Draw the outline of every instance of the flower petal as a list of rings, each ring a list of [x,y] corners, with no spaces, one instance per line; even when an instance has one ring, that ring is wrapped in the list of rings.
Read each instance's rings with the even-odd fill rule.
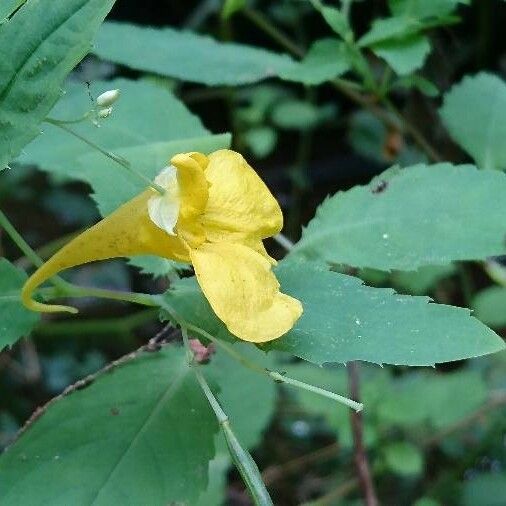
[[[204,227],[206,228],[213,225],[227,231],[233,232],[238,231],[264,238],[269,237],[279,232],[283,225],[283,216],[278,203],[262,180],[239,153],[229,150],[219,150],[208,156],[209,162],[205,171],[205,176],[211,184],[209,191],[209,198],[203,219]]]
[[[267,259],[272,265],[276,265],[277,261],[268,254],[263,243],[262,239],[258,238],[258,236],[250,235],[240,232],[236,232],[226,231],[214,225],[208,225],[205,230],[206,236],[206,240],[212,243],[227,242],[237,244],[241,244],[259,253]]]
[[[177,177],[177,169],[173,166],[169,166],[164,168],[161,172],[155,179],[155,183],[165,189],[165,195],[155,195],[150,198],[148,202],[148,213],[152,221],[160,228],[171,235],[177,235],[174,230],[178,220],[180,207],[180,202],[179,189]]]
[[[31,299],[34,290],[52,276],[65,269],[98,260],[142,254],[152,254],[189,263],[188,250],[177,237],[171,236],[156,226],[148,216],[148,202],[155,194],[154,190],[149,189],[123,205],[110,215],[72,240],[45,263],[27,280],[22,291],[22,301],[28,308],[36,311],[51,312],[63,311],[76,312],[74,308],[63,306],[42,304]]]
[[[279,284],[271,269],[271,263],[260,254],[241,244],[227,243],[205,243],[198,248],[190,251],[190,256],[200,285],[214,312],[224,322],[231,333],[243,340],[258,343],[276,339],[291,329],[302,313],[302,306],[299,301],[279,291]]]
[[[205,177],[204,170],[208,164],[208,159],[204,154],[196,153],[184,153],[176,155],[171,159],[171,164],[177,168],[177,175],[181,205],[179,215],[177,230],[182,239],[193,247],[200,245],[205,239],[204,230],[200,218],[206,207],[208,200],[209,192],[208,190],[209,184]]]

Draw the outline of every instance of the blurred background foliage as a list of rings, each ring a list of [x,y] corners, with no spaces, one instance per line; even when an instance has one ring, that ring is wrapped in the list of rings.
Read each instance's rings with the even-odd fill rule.
[[[232,147],[245,155],[266,181],[284,208],[287,235],[295,240],[326,195],[366,182],[393,164],[407,165],[428,159],[400,130],[389,128],[365,108],[358,106],[327,84],[316,88],[272,79],[251,85],[209,87],[146,74],[87,56],[71,77],[82,101],[87,81],[97,88],[100,80],[114,77],[144,80],[147,86],[170,89],[202,121],[201,132],[232,132]],[[365,439],[379,498],[383,504],[428,506],[445,505],[503,505],[506,497],[506,358],[503,354],[424,369],[363,366],[362,391],[364,410]],[[212,360],[236,379],[223,402],[233,414],[232,420],[245,445],[250,447],[276,504],[351,505],[362,503],[354,468],[349,412],[320,398],[282,388],[218,362],[227,360],[218,353]],[[72,302],[87,316],[77,321],[44,316],[30,338],[20,341],[10,353],[0,353],[0,447],[5,446],[35,409],[69,385],[144,343],[161,328],[156,310],[140,310],[119,302],[80,299]],[[466,74],[486,70],[505,76],[506,70],[506,3],[490,0],[458,6],[458,22],[429,31],[432,51],[419,74],[397,79],[390,96],[405,116],[423,132],[446,161],[468,162],[467,155],[451,141],[438,116],[441,95]],[[287,50],[261,26],[265,20],[287,35],[297,47],[308,47],[313,40],[331,34],[323,19],[308,1],[247,2],[248,7],[227,17],[222,14],[222,2],[215,0],[188,1],[120,0],[109,18],[144,25],[185,28],[215,37],[282,52]],[[77,232],[99,219],[96,203],[105,207],[98,191],[91,199],[84,166],[75,162],[83,183],[68,179],[54,167],[50,173],[37,172],[28,161],[0,174],[0,198],[3,210],[44,259]],[[475,315],[503,336],[506,332],[506,289],[494,285],[481,269],[470,263],[461,266],[429,267],[413,273],[365,270],[354,272],[372,286],[392,286],[402,293],[429,295],[439,302],[475,308]],[[132,266],[120,261],[81,267],[67,276],[78,284],[137,291],[165,290],[170,282],[170,267],[163,260],[143,259]],[[249,504],[248,496],[222,445],[211,467],[211,486],[198,504]],[[341,393],[347,390],[345,366],[321,367],[294,361],[276,365],[296,377]],[[382,1],[357,1],[352,8],[352,24],[358,34],[365,33],[373,20],[388,15],[387,3]],[[7,237],[0,237],[0,253],[23,269],[31,267]],[[159,118],[164,129],[185,130],[175,117]],[[386,68],[380,58],[370,54],[372,68],[380,77]],[[156,110],[156,100],[139,97],[138,108]],[[273,241],[267,245],[275,257],[283,253]],[[245,2],[226,2],[230,13]],[[155,127],[151,141],[163,141],[163,132],[158,136]],[[160,277],[143,274],[143,266]],[[498,260],[489,269],[502,269]],[[137,128],[146,128],[138,116]]]

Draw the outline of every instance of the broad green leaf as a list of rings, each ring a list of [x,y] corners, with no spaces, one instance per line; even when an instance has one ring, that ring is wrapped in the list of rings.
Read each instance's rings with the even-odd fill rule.
[[[29,310],[24,307],[21,302],[20,293],[22,287],[28,276],[22,270],[18,269],[4,258],[0,258],[0,353],[4,348],[13,344],[19,339],[29,334],[40,318],[39,314]]]
[[[506,288],[501,286],[492,286],[481,291],[475,296],[472,302],[472,308],[474,312],[474,316],[486,324],[492,327],[501,327],[506,326]]]
[[[309,263],[296,262],[282,265],[277,271],[283,290],[302,301],[304,309],[303,315],[292,330],[281,338],[270,343],[269,348],[288,352],[306,360],[320,364],[327,362],[344,362],[355,360],[402,365],[428,365],[491,353],[504,349],[504,343],[495,333],[470,316],[468,309],[430,303],[430,299],[426,297],[415,297],[396,294],[393,290],[366,287],[356,278],[328,271]]]
[[[494,75],[486,73],[480,73],[473,76],[467,76],[459,83],[453,86],[451,90],[445,94],[443,106],[440,110],[441,118],[453,138],[476,162],[481,169],[506,169],[506,145],[503,141],[506,137],[506,85],[503,80]]]
[[[331,120],[335,116],[336,112],[334,105],[330,104],[319,107],[309,102],[293,99],[295,100],[286,100],[281,102],[272,110],[271,119],[276,126],[282,129],[307,130],[315,128],[319,124],[325,121]]]
[[[457,260],[476,260],[505,253],[504,230],[506,175],[496,171],[478,171],[475,167],[466,165],[458,166],[444,163],[430,166],[419,165],[395,171],[388,171],[374,180],[367,186],[358,186],[346,192],[338,193],[323,203],[295,246],[292,255],[325,260],[332,263],[375,268],[381,270],[414,270],[423,265],[445,265]]]
[[[27,1],[25,0],[3,0],[0,6],[0,25],[9,17],[22,5]]]
[[[414,88],[429,97],[436,97],[440,94],[439,90],[435,84],[427,79],[419,75],[413,74],[411,75],[403,76],[396,81],[393,86],[395,88],[408,88],[406,89]]]
[[[383,393],[382,401],[378,406],[378,419],[384,424],[402,427],[423,424],[429,424],[434,428],[444,428],[463,419],[476,410],[487,400],[487,387],[482,377],[477,371],[463,370],[454,373],[438,374],[425,373],[412,375],[400,378]]]
[[[131,257],[129,264],[132,265],[140,270],[141,274],[151,275],[156,278],[164,277],[168,277],[171,279],[176,279],[179,275],[179,271],[189,268],[187,265],[160,257],[149,255],[141,255],[139,256]]]
[[[109,22],[104,24],[100,30],[93,50],[95,54],[101,58],[139,70],[179,79],[213,86],[218,85],[237,85],[253,83],[269,78],[277,77],[306,84],[318,84],[342,74],[348,70],[349,64],[344,49],[337,40],[325,39],[316,42],[302,61],[298,62],[287,56],[255,47],[232,43],[221,43],[209,37],[186,31],[180,31],[170,28],[149,28],[123,23]]]
[[[373,52],[378,56],[384,59],[395,72],[399,75],[407,75],[422,67],[431,49],[429,41],[426,36],[418,35],[414,35],[398,40],[389,40],[372,46]]]
[[[151,179],[168,163],[172,155],[185,151],[200,151],[208,152],[230,146],[230,135],[211,136],[197,117],[193,115],[167,90],[146,81],[130,81],[123,78],[112,81],[97,82],[92,85],[92,93],[96,96],[107,89],[119,88],[122,96],[114,107],[112,115],[97,128],[89,121],[73,125],[73,130],[102,147],[128,160],[135,169]],[[43,128],[45,133],[25,148],[25,152],[19,159],[19,163],[34,164],[49,172],[84,181],[91,185],[100,211],[104,216],[138,193],[145,187],[145,183],[132,175],[119,165],[57,127],[49,124]],[[68,120],[84,114],[91,106],[84,84],[70,84],[67,96],[59,102],[52,112],[52,117]]]
[[[264,158],[270,154],[271,154],[276,145],[277,139],[277,133],[275,129],[268,126],[258,126],[250,129],[244,133],[243,138],[246,145],[253,154],[258,158]]]
[[[116,368],[113,372],[103,374],[92,384],[52,403],[47,409],[0,458],[0,472],[2,479],[0,502],[5,506],[22,504],[26,506],[45,504],[57,505],[82,504],[107,505],[118,504],[139,504],[162,505],[177,502],[192,504],[207,485],[208,465],[214,454],[213,436],[218,430],[218,424],[188,365],[184,349],[169,346],[156,353],[144,353],[138,358]]]
[[[470,0],[394,0],[389,0],[389,6],[394,16],[406,16],[418,19],[422,19],[434,17],[436,18],[446,16],[453,13],[454,10],[461,4],[470,5]]]
[[[127,147],[132,148],[154,143],[161,143],[173,140],[204,136],[209,133],[202,124],[199,118],[190,113],[187,108],[166,89],[147,81],[136,81],[125,79],[116,79],[111,81],[97,81],[92,83],[90,91],[94,97],[109,89],[120,89],[121,94],[110,117],[102,121],[99,129],[88,120],[71,126],[74,131],[108,150],[114,150]],[[95,152],[92,148],[54,125],[44,124],[43,134],[26,147],[18,162],[28,164],[34,164],[47,171],[76,179],[82,179],[82,167],[76,165],[76,160],[83,155]],[[59,101],[51,112],[51,117],[66,121],[79,118],[92,108],[85,83],[67,81],[65,96]]]
[[[277,76],[281,72],[297,65],[290,57],[265,50],[234,43],[220,43],[209,37],[186,31],[180,31],[170,28],[159,29],[143,27],[125,23],[108,22],[101,27],[93,49],[94,53],[101,58],[136,69],[157,74],[209,85],[236,85],[252,83],[268,78]]]
[[[423,496],[415,501],[412,506],[442,506],[440,502],[430,497]]]
[[[399,16],[397,17],[393,17],[381,19],[376,19],[373,23],[369,32],[366,33],[358,42],[360,47],[368,47],[387,41],[397,40],[398,41],[417,34],[420,32],[423,26],[420,22],[415,19],[403,16]]]
[[[358,41],[359,47],[370,47],[388,41],[400,41],[408,37],[414,36],[433,27],[455,23],[459,19],[452,16],[440,16],[436,18],[424,19],[417,19],[411,16],[403,15],[398,15],[387,18],[377,19],[372,23],[371,29]]]
[[[225,504],[226,498],[226,492],[228,473],[231,465],[231,461],[228,452],[218,452],[214,459],[209,464],[209,474],[208,487],[205,492],[201,494],[195,504],[195,506],[201,506],[220,505]]]
[[[342,37],[346,41],[353,41],[353,32],[346,17],[338,8],[326,5],[318,0],[311,0],[312,5],[318,10],[326,22],[332,29],[336,33]]]
[[[17,156],[23,147],[40,133],[39,125],[60,96],[60,87],[66,76],[86,54],[97,29],[114,4],[114,0],[68,0],[60,2],[29,1],[8,21],[0,26],[0,169]]]
[[[461,501],[462,506],[503,506],[504,500],[506,496],[506,472],[502,471],[485,474],[479,474],[469,479],[463,483],[463,491]]]
[[[404,292],[415,295],[423,295],[429,292],[443,279],[453,275],[456,271],[456,266],[452,264],[440,266],[427,266],[419,268],[417,271],[397,271],[392,274],[392,282],[394,286]]]
[[[395,294],[394,290],[366,287],[356,278],[325,270],[322,266],[309,262],[283,261],[275,271],[283,292],[299,299],[303,303],[304,313],[293,329],[284,336],[265,345],[263,349],[284,351],[317,364],[343,362],[354,360],[403,365],[427,365],[483,355],[504,349],[504,343],[496,334],[470,315],[467,309],[430,303],[430,298]],[[221,339],[235,340],[216,317],[193,278],[179,281],[159,299],[161,306],[168,304],[183,318],[201,327]]]
[[[350,60],[348,56],[348,51],[343,43],[335,39],[328,38],[315,41],[305,56],[298,65],[296,65],[279,74],[282,79],[287,80],[301,82],[307,85],[317,85],[341,75],[350,70]]]
[[[384,455],[385,461],[390,470],[399,475],[418,475],[423,471],[424,461],[423,455],[418,447],[408,442],[398,442],[387,445],[384,451]]]

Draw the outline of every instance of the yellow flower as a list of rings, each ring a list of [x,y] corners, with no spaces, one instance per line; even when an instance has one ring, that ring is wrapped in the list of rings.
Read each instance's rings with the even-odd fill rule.
[[[208,156],[195,152],[176,155],[154,181],[166,190],[163,196],[150,188],[123,205],[110,215],[77,237],[55,254],[28,279],[22,290],[22,302],[32,310],[46,312],[68,311],[77,312],[73,307],[42,304],[32,299],[33,291],[50,277],[67,268],[98,260],[143,254],[151,254],[192,264],[199,284],[216,315],[223,321],[231,333],[243,340],[254,342],[264,342],[275,339],[290,330],[302,313],[302,306],[299,301],[279,291],[279,284],[271,269],[276,262],[265,251],[262,240],[279,232],[282,228],[283,218],[279,205],[260,178],[239,153],[228,150],[219,150]]]

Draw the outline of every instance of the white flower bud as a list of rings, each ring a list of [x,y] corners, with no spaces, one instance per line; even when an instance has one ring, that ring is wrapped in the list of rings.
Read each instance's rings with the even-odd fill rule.
[[[116,102],[119,97],[120,93],[120,89],[115,89],[113,90],[109,90],[105,92],[98,96],[96,100],[97,105],[100,107],[109,107],[114,103]]]
[[[99,110],[98,113],[98,117],[103,119],[108,117],[111,115],[112,111],[112,107],[107,107],[109,108],[104,108]]]

